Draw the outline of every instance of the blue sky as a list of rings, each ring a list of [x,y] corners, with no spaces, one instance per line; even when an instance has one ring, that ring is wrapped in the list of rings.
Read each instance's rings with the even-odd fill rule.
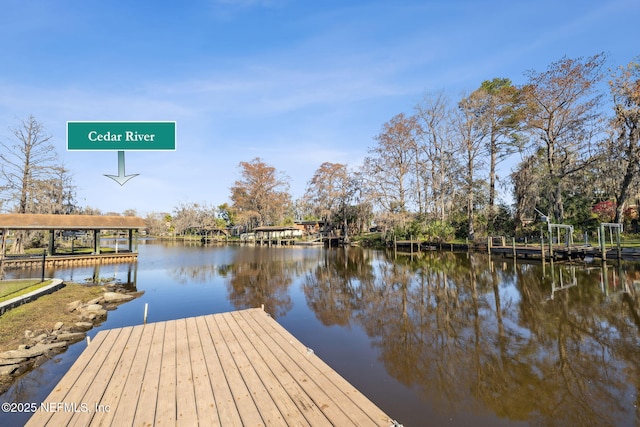
[[[290,176],[293,197],[300,197],[317,167],[326,161],[359,165],[385,122],[400,112],[410,113],[426,92],[444,91],[457,100],[463,91],[475,90],[483,80],[504,76],[523,84],[525,70],[543,71],[554,60],[606,52],[611,68],[627,63],[640,53],[638,30],[639,0],[523,1],[517,0],[379,1],[227,0],[160,1],[0,0],[0,139],[11,141],[10,129],[31,113],[46,126],[66,167],[72,170],[80,204],[117,212],[132,208],[142,215],[154,211],[171,211],[179,203],[194,202],[217,205],[229,200],[229,188],[239,176],[238,163],[258,157]],[[178,138],[175,152],[126,152],[126,173],[139,175],[121,187],[103,174],[117,174],[117,152],[66,152],[66,121],[176,121]]]

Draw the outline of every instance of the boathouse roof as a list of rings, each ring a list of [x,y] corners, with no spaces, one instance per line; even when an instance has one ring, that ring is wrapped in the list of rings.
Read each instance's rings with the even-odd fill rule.
[[[261,226],[255,228],[254,231],[257,232],[274,231],[299,230],[299,228],[292,226]]]
[[[144,220],[142,218],[131,216],[111,216],[89,215],[69,215],[47,214],[0,214],[0,229],[23,230],[91,230],[141,229],[146,227]]]

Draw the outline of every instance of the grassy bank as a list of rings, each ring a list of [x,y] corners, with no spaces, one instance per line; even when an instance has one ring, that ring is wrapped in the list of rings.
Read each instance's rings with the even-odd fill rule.
[[[14,280],[0,281],[0,302],[6,301],[16,297],[21,296],[50,284],[51,280],[46,280],[43,282],[37,279],[27,279],[23,280]]]
[[[0,316],[0,352],[15,349],[21,344],[25,343],[25,330],[36,331],[53,330],[55,323],[60,322],[71,324],[79,321],[77,314],[67,312],[66,308],[68,303],[78,300],[85,302],[102,295],[104,291],[103,286],[91,286],[71,283],[51,294],[43,296],[36,300],[11,310]]]

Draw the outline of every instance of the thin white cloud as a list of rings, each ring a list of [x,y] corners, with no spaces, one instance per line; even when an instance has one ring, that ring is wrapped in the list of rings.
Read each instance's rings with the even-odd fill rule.
[[[282,0],[214,0],[213,3],[222,5],[226,5],[244,7],[252,7],[256,6],[263,7],[273,7],[277,5],[281,5],[285,2]]]

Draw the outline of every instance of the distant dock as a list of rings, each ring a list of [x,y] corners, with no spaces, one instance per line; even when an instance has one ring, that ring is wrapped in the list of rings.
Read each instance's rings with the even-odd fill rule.
[[[260,308],[100,331],[28,422],[26,426],[97,425],[273,426],[294,425],[327,426],[390,426],[396,423],[360,392],[327,365]]]
[[[588,245],[554,245],[550,248],[548,244],[515,244],[507,245],[504,241],[497,245],[491,244],[453,243],[431,242],[420,240],[399,240],[394,243],[395,250],[403,254],[414,254],[437,250],[441,251],[464,252],[472,251],[511,258],[532,259],[542,259],[567,260],[591,258],[607,259],[640,260],[640,248],[632,247],[606,247],[603,253],[601,248]]]

